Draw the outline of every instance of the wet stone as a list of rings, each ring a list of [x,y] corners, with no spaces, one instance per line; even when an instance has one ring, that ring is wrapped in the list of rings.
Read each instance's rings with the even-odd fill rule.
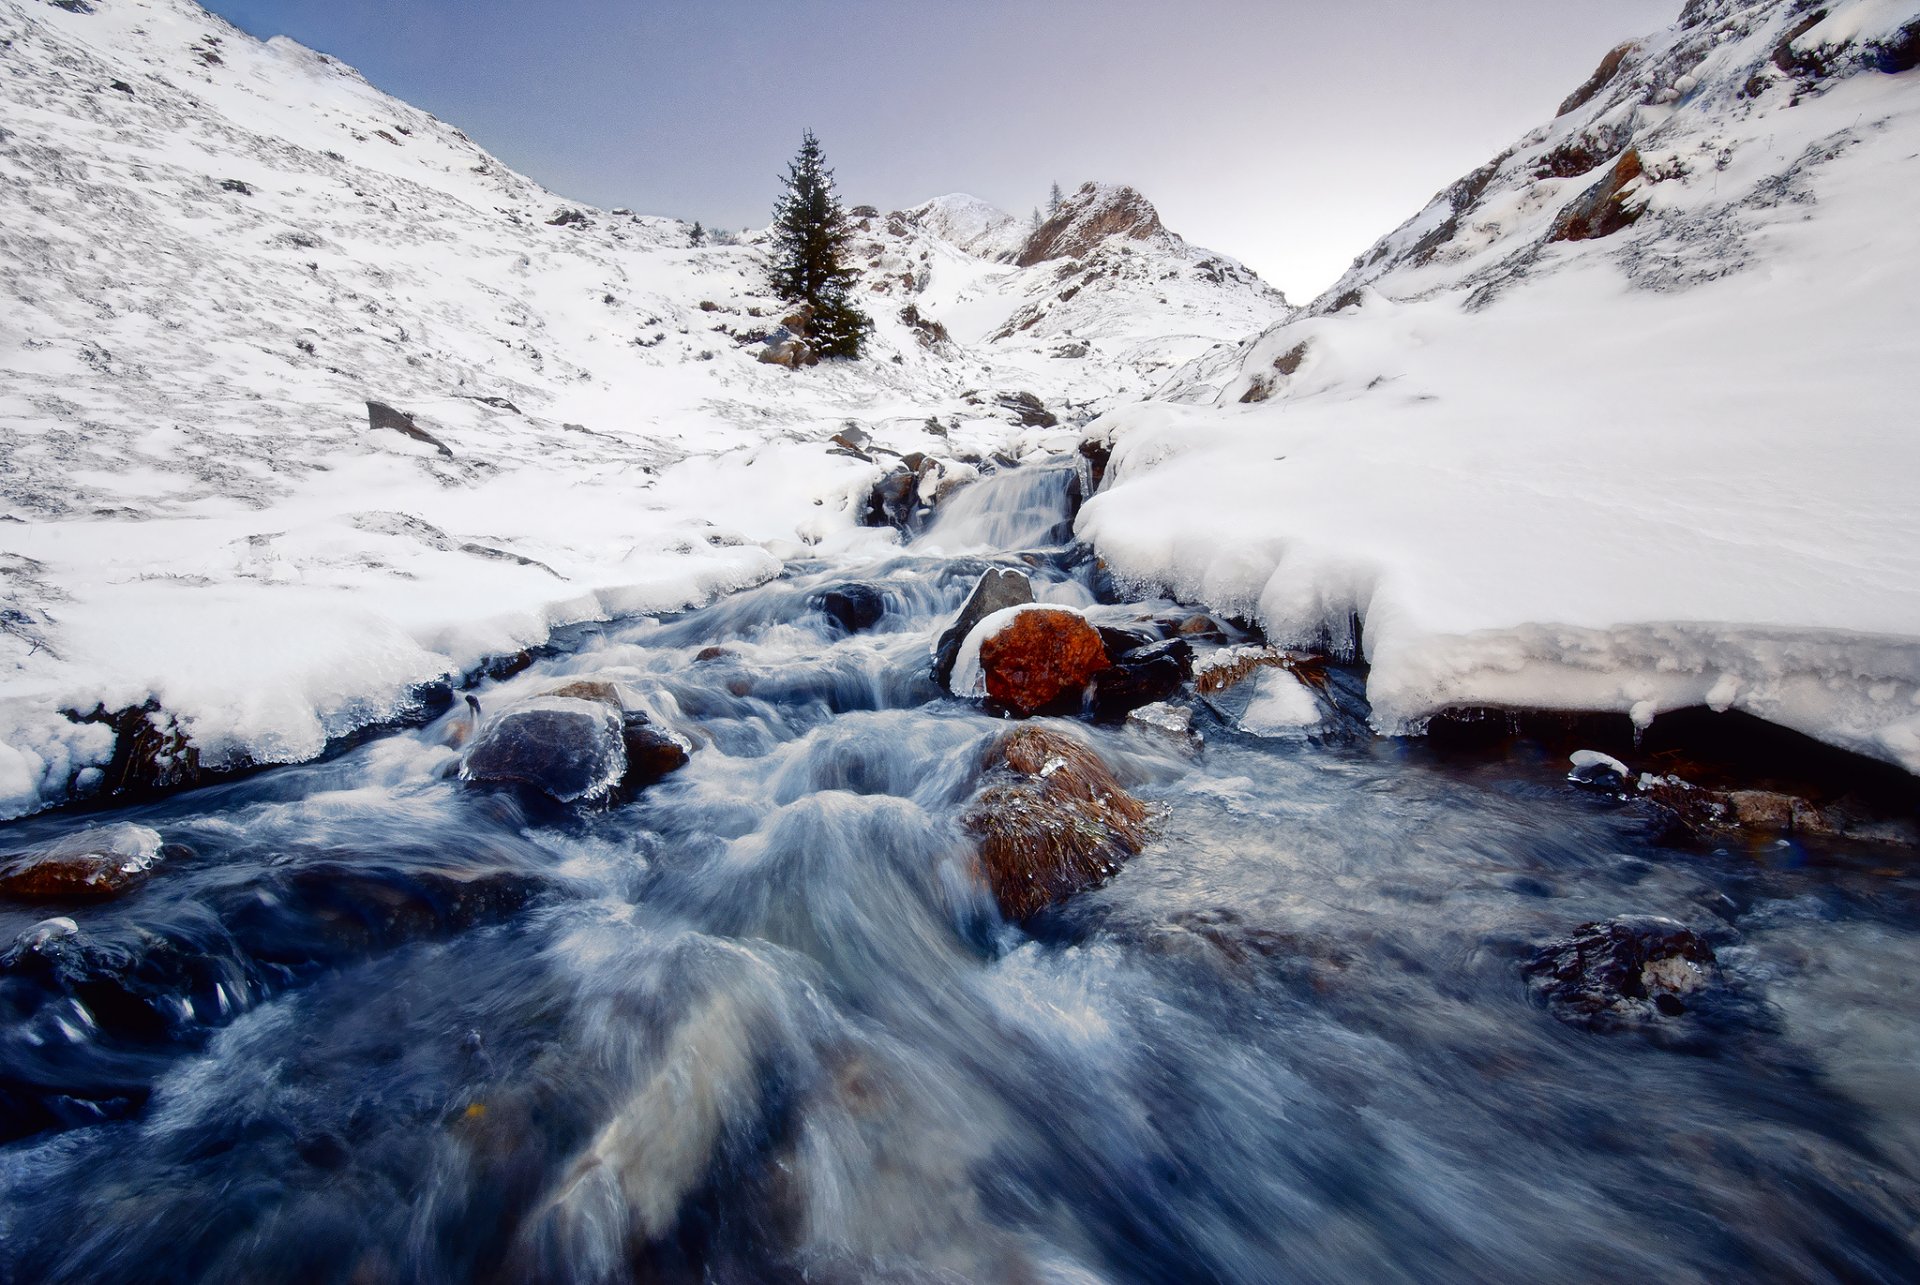
[[[515,705],[483,726],[462,764],[461,778],[477,784],[514,785],[535,789],[565,804],[604,797],[627,771],[622,715],[603,703],[564,696],[544,696]]]
[[[0,895],[24,899],[95,899],[115,896],[145,879],[163,855],[162,835],[148,827],[122,823],[88,830],[0,858]]]
[[[1032,603],[1034,599],[1031,582],[1023,573],[1009,569],[991,568],[981,575],[954,622],[941,636],[936,646],[932,673],[935,683],[951,693],[951,676],[962,644],[975,627],[988,616],[1000,610]]]
[[[1123,789],[1106,764],[1081,741],[1050,728],[1031,724],[997,739],[986,752],[984,783],[964,814],[963,825],[978,840],[981,874],[1005,917],[1018,921],[1113,877],[1124,861],[1142,851],[1148,836],[1149,809]]]
[[[1598,1031],[1611,1031],[1686,1013],[1694,996],[1716,981],[1715,952],[1701,936],[1676,920],[1653,916],[1632,916],[1583,925],[1570,935],[1539,948],[1522,968],[1531,990],[1560,1021]]]
[[[1065,705],[1077,706],[1090,679],[1111,666],[1098,632],[1079,613],[1067,608],[1038,607],[1020,612],[981,641],[979,654],[988,700],[1023,717]]]
[[[820,594],[814,600],[815,607],[837,623],[847,634],[856,633],[873,627],[884,617],[886,609],[884,596],[878,588],[869,584],[853,583],[835,587]]]

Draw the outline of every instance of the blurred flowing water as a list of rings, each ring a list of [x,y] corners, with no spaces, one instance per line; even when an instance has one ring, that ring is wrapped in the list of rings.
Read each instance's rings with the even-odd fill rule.
[[[447,740],[463,713],[349,753],[119,813],[180,845],[145,886],[112,903],[0,907],[0,1277],[8,1281],[1504,1281],[1920,1279],[1920,994],[1920,883],[1883,852],[1808,845],[1686,852],[1650,843],[1643,817],[1573,791],[1555,762],[1452,765],[1417,744],[1318,734],[1262,741],[1202,713],[1203,750],[1134,728],[1084,729],[1132,790],[1164,811],[1156,842],[1113,880],[1022,928],[1006,924],[974,881],[959,815],[997,721],[940,693],[926,676],[929,647],[986,565],[1027,569],[1045,600],[1094,605],[1092,559],[1062,540],[1065,475],[981,482],[890,563],[794,566],[785,579],[673,619],[613,622],[478,698],[491,710],[574,674],[619,677],[697,745],[691,765],[620,808],[569,811],[461,786]],[[1625,912],[1681,918],[1712,938],[1742,1003],[1677,1019],[1664,1037],[1572,1029],[1530,1000],[1518,966],[1532,945]],[[853,578],[881,587],[888,611],[874,630],[848,635],[814,605],[818,590]],[[100,822],[69,815],[0,828],[7,849]]]

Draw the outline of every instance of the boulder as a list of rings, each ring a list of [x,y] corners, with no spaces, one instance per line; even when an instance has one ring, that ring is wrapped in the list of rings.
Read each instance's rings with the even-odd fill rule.
[[[540,791],[563,803],[603,799],[625,775],[627,767],[622,714],[602,701],[547,694],[519,703],[483,725],[462,763],[461,778],[472,783],[521,786]]]
[[[855,633],[872,627],[882,619],[885,613],[885,600],[880,590],[872,585],[861,583],[848,583],[825,591],[814,598],[813,605],[837,623],[847,634]]]
[[[691,748],[685,738],[654,725],[648,715],[640,711],[626,711],[622,716],[622,740],[627,766],[620,783],[622,792],[636,791],[654,783],[690,762]]]
[[[163,844],[159,833],[147,827],[125,822],[86,830],[0,858],[0,895],[26,899],[89,899],[115,896],[143,880],[162,856]]]
[[[974,633],[978,640],[978,662],[989,700],[1023,717],[1069,703],[1077,709],[1089,680],[1111,666],[1098,631],[1078,611],[1065,607],[1033,605],[990,616]],[[962,662],[968,645],[962,644]]]
[[[1685,1013],[1692,996],[1715,980],[1715,953],[1703,938],[1676,920],[1652,916],[1631,916],[1583,925],[1570,935],[1539,948],[1522,968],[1531,990],[1559,1020],[1603,1032]]]
[[[1122,788],[1109,769],[1087,745],[1054,729],[1028,725],[995,740],[984,759],[985,782],[964,813],[963,825],[977,839],[981,876],[1006,918],[1020,922],[1076,893],[1106,882],[1124,861],[1142,851],[1148,836],[1149,809]]]
[[[617,794],[623,796],[637,792],[690,762],[691,745],[684,737],[656,726],[645,712],[627,708],[616,684],[608,679],[573,679],[547,692],[547,696],[590,701],[606,706],[618,713],[621,720],[621,739],[626,765],[620,779]]]
[[[877,480],[870,491],[866,510],[862,516],[863,525],[874,527],[890,526],[903,531],[910,526],[917,506],[918,474],[914,468],[902,462]]]
[[[763,363],[779,365],[791,369],[817,365],[819,360],[818,352],[809,341],[782,329],[768,336],[758,356],[758,360]]]
[[[992,568],[981,575],[953,623],[940,637],[935,650],[932,671],[933,680],[944,690],[951,692],[950,680],[961,645],[976,626],[988,616],[1005,609],[1032,603],[1034,599],[1030,580],[1023,573],[1010,569]]]

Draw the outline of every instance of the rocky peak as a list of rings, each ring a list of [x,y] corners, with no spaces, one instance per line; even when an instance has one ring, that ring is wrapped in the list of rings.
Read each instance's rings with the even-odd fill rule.
[[[1016,266],[1027,267],[1047,261],[1084,257],[1108,238],[1147,240],[1166,231],[1154,206],[1133,187],[1088,182],[1061,203],[1059,209],[1030,234],[1015,260]]]

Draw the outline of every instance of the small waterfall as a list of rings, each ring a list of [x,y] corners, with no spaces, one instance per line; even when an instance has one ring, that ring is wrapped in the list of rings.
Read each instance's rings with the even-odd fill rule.
[[[1076,473],[1070,467],[1029,467],[1012,469],[983,479],[954,494],[940,506],[929,526],[915,541],[917,550],[950,554],[983,550],[996,552],[1055,546],[1071,540],[1070,502]]]

